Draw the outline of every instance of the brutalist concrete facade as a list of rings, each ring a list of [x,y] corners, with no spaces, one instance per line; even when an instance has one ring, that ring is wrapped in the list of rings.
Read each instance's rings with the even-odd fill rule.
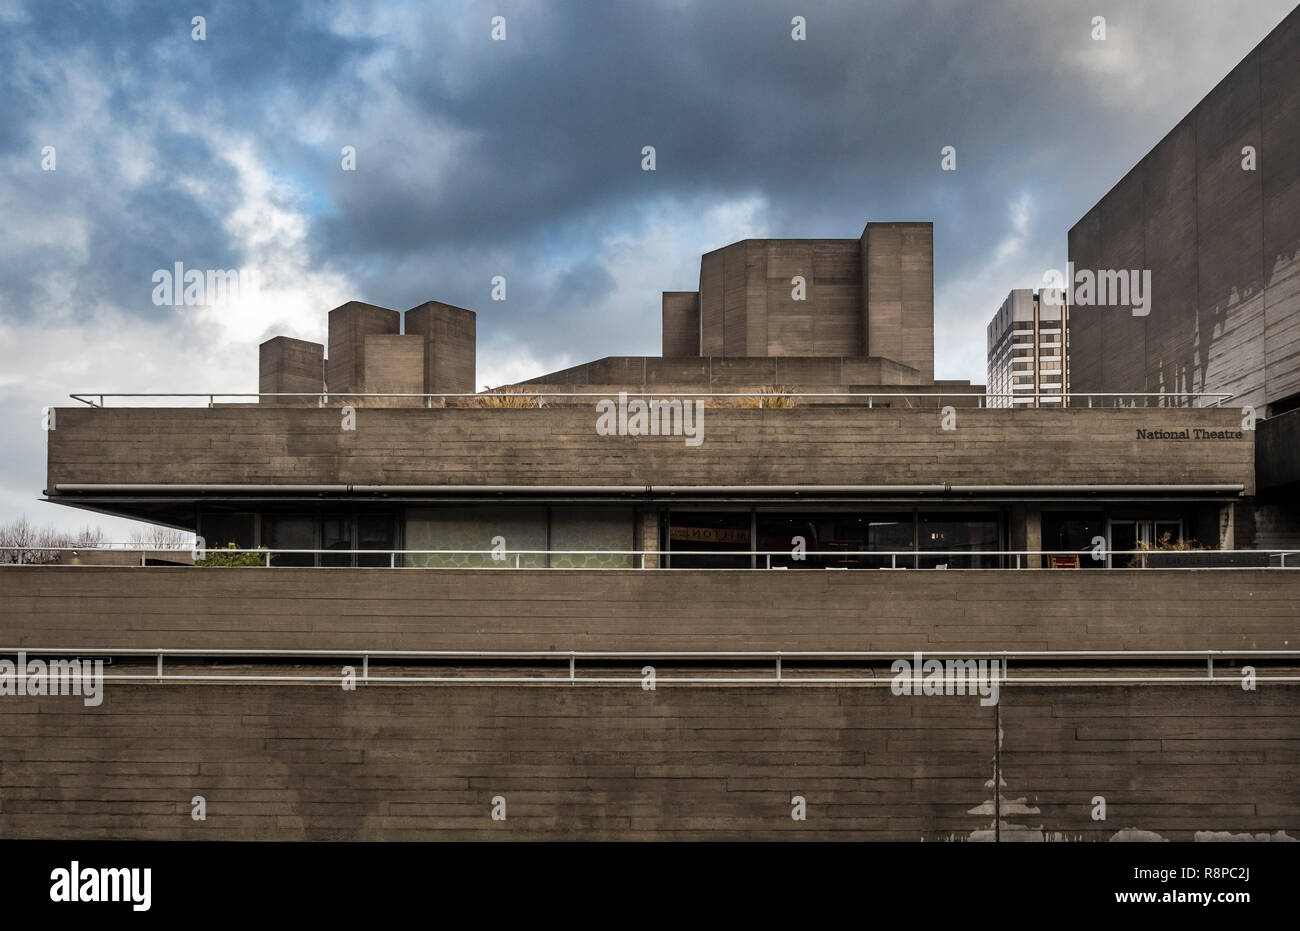
[[[1071,384],[1075,392],[1229,391],[1262,414],[1300,395],[1300,146],[1300,8],[1273,31],[1069,231],[1069,257],[1076,269],[1150,269],[1152,294],[1147,315],[1133,316],[1130,305],[1070,308]]]
[[[441,302],[429,301],[407,311],[405,315],[406,333],[424,337],[424,391],[434,393],[474,393],[475,387],[476,315],[471,311]]]
[[[929,222],[868,223],[858,239],[742,240],[702,256],[699,291],[664,293],[664,354],[724,357],[881,357],[918,370],[921,384],[933,380],[933,228]],[[698,341],[690,340],[690,328],[698,320]]]
[[[281,336],[264,342],[259,348],[259,393],[299,393],[318,392],[324,389],[326,377],[324,347],[318,343]]]
[[[321,344],[285,337],[275,337],[259,346],[259,392],[264,394],[287,393],[380,394],[471,393],[475,391],[476,318],[473,311],[432,300],[402,313],[354,300],[329,312],[329,354]],[[289,403],[287,398],[263,398],[263,403]],[[401,399],[389,399],[389,403],[402,404]],[[401,333],[403,317],[406,333]]]
[[[326,366],[327,384],[333,392],[363,392],[366,368],[365,359],[366,338],[372,335],[399,333],[400,315],[395,311],[358,301],[351,301],[329,313],[329,352]]]
[[[1300,547],[1300,485],[1290,464],[1300,457],[1299,430],[1285,422],[1300,416],[1300,158],[1300,12],[1298,8],[1250,52],[1186,117],[1069,231],[1069,258],[1077,270],[1150,270],[1147,314],[1133,315],[1130,305],[1100,307],[1072,306],[1069,320],[1070,382],[1072,392],[1232,392],[1232,406],[1250,409],[1257,417],[1260,498],[1238,509],[1237,545]]]

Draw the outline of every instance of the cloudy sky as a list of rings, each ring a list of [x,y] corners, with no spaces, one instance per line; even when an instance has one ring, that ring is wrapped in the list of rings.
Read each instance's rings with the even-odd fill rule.
[[[745,237],[857,237],[867,219],[935,222],[936,376],[984,382],[984,326],[1011,287],[1032,287],[1065,259],[1067,229],[1292,9],[1292,0],[746,0],[406,2],[98,2],[0,0],[0,427],[4,440],[0,523],[21,515],[69,529],[94,522],[121,539],[130,524],[38,502],[45,479],[41,408],[66,402],[68,392],[256,391],[258,342],[279,334],[324,341],[327,310],[353,298],[401,310],[435,298],[478,311],[478,382],[498,385],[609,354],[658,354],[660,291],[696,289],[699,254]],[[153,273],[179,262],[190,268],[251,270],[260,287],[236,303],[207,307],[155,306]],[[489,300],[492,276],[507,276],[508,301]],[[957,148],[957,171],[940,171],[940,149]],[[642,146],[656,146],[657,171],[641,171]],[[793,16],[806,18],[807,41],[791,40]],[[505,16],[506,40],[492,41],[492,17]],[[356,171],[342,171],[342,147],[355,147]],[[1106,17],[1106,40],[1093,40],[1093,16]],[[193,15],[205,17],[205,39],[194,40]]]

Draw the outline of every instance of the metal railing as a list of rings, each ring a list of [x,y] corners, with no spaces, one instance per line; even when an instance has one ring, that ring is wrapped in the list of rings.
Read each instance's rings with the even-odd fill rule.
[[[98,546],[0,546],[0,554],[11,553],[17,557],[11,564],[49,564],[41,555],[55,553],[139,553],[140,566],[146,566],[150,554],[182,553],[197,561],[224,556],[256,554],[267,568],[276,568],[274,557],[283,556],[336,557],[387,560],[388,568],[441,569],[481,568],[486,569],[579,569],[585,571],[625,570],[631,568],[665,568],[646,564],[649,557],[670,561],[675,557],[721,557],[739,561],[749,560],[753,565],[717,567],[723,571],[742,569],[780,570],[809,567],[792,564],[824,561],[875,561],[881,565],[820,566],[823,570],[924,568],[1037,571],[1041,569],[1081,568],[1089,562],[1106,564],[1105,568],[1170,569],[1300,568],[1300,550],[1226,550],[1216,549],[1182,550],[1141,549],[1133,550],[891,550],[857,550],[807,551],[796,554],[793,550],[646,550],[448,549],[336,549],[171,547],[125,544]],[[605,557],[626,555],[635,566],[550,566],[550,557]],[[472,566],[404,564],[406,557],[485,557],[492,565]],[[945,558],[951,561],[995,559],[1008,565],[950,566],[946,564],[921,567],[920,562]],[[1079,566],[1051,565],[1052,556],[1079,562]],[[304,566],[281,563],[279,567],[302,568],[354,568],[350,566]],[[525,557],[545,557],[545,565],[525,565]],[[1221,562],[1217,565],[1176,565],[1199,562]],[[713,571],[711,567],[689,567],[689,571]],[[1128,557],[1123,566],[1115,565],[1115,559]]]
[[[80,662],[123,657],[154,659],[150,673],[103,673],[102,680],[160,684],[171,682],[338,684],[349,678],[357,685],[439,684],[640,685],[651,675],[655,684],[816,686],[834,685],[887,686],[901,674],[892,667],[897,660],[999,661],[994,677],[999,687],[1025,685],[1242,684],[1244,671],[1215,672],[1215,660],[1279,660],[1288,674],[1262,675],[1252,668],[1253,682],[1300,683],[1300,650],[1125,650],[1111,651],[987,650],[965,651],[783,651],[425,650],[421,651],[325,649],[287,650],[259,649],[76,648],[23,646],[0,648],[0,656],[50,656],[75,658]],[[1140,675],[1010,675],[1011,660],[1044,665],[1059,672],[1073,664],[1108,662],[1114,666],[1180,663],[1205,668],[1205,673],[1181,675],[1147,673]],[[326,659],[349,664],[337,673],[171,672],[164,665],[168,656],[184,669],[201,661],[246,660],[295,666],[328,665]],[[735,666],[772,666],[772,674],[696,676],[648,674],[644,665],[633,675],[608,675],[610,663],[654,664],[649,662],[710,663],[725,672],[736,672]],[[372,675],[371,660],[404,661],[407,669],[418,665],[462,666],[498,660],[498,671],[488,675]],[[828,663],[832,668],[874,664],[882,674],[860,675],[792,675],[788,663]],[[558,668],[550,675],[510,675],[520,662],[554,662]],[[924,674],[913,666],[910,681],[919,685]],[[598,666],[591,676],[578,661]]]
[[[316,400],[318,407],[327,407],[332,399],[376,398],[387,399],[421,399],[427,408],[446,406],[448,400],[466,402],[470,400],[535,399],[539,408],[545,407],[545,399],[576,398],[610,399],[621,394],[631,398],[687,399],[699,400],[737,398],[756,399],[761,409],[768,400],[779,401],[786,398],[809,399],[864,399],[867,407],[872,408],[877,400],[902,399],[923,399],[936,403],[945,399],[975,398],[975,407],[1005,410],[1044,409],[990,405],[988,401],[1023,398],[1023,394],[949,391],[827,392],[774,391],[765,393],[754,391],[727,392],[589,391],[532,391],[514,389],[477,393],[281,392],[106,393],[98,392],[70,393],[69,398],[95,408],[107,407],[106,399],[206,399],[209,408],[230,399],[294,398]],[[1229,392],[1068,392],[1051,395],[1056,398],[1087,400],[1086,407],[1135,408],[1162,407],[1185,408],[1218,407],[1235,396]]]

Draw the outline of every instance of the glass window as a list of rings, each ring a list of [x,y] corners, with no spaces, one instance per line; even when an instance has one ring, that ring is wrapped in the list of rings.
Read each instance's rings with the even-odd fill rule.
[[[671,568],[749,568],[751,564],[750,513],[746,512],[684,512],[672,511],[670,515],[669,544]],[[729,556],[730,551],[745,555]]]
[[[322,518],[321,537],[321,548],[327,550],[353,550],[352,525],[350,517],[326,516]],[[344,553],[321,553],[320,564],[324,566],[352,566],[351,555]]]
[[[848,555],[863,550],[865,534],[860,518],[855,515],[815,514],[760,514],[757,519],[758,541],[757,549],[772,554],[759,557],[758,566],[775,566],[798,569],[857,565],[856,557]],[[799,555],[794,551],[797,544],[800,549]]]
[[[1156,520],[1154,524],[1154,529],[1151,542],[1153,546],[1159,546],[1182,542],[1182,520]]]
[[[1104,521],[1101,512],[1066,513],[1062,512],[1044,512],[1042,516],[1042,532],[1041,549],[1060,557],[1058,563],[1073,566],[1070,556],[1077,555],[1079,568],[1105,568],[1105,559],[1094,559],[1092,555],[1095,548],[1094,538],[1104,535]],[[1044,564],[1050,567],[1053,563],[1052,556],[1044,557]]]
[[[633,568],[636,558],[629,554],[605,552],[634,549],[634,516],[631,508],[585,508],[555,507],[551,513],[551,551],[572,551],[569,555],[552,554],[551,567],[568,568]]]
[[[264,514],[262,518],[262,545],[272,549],[316,549],[316,520],[313,515],[291,514]],[[310,553],[275,554],[272,558],[272,566],[315,566],[315,556]]]
[[[239,549],[255,549],[255,515],[251,513],[233,513],[205,510],[201,516],[199,533],[204,539],[206,547],[210,549],[225,548],[231,543],[235,543]]]
[[[388,513],[358,514],[355,519],[356,529],[356,549],[383,551],[372,555],[357,553],[355,563],[359,567],[386,567],[390,565],[391,553],[397,546],[397,528],[395,515]]]
[[[1126,551],[1134,551],[1160,547],[1164,536],[1169,535],[1165,545],[1182,540],[1182,520],[1177,518],[1167,519],[1113,519],[1109,521],[1109,549],[1111,554],[1110,565],[1116,568],[1135,568],[1149,565],[1148,557],[1140,553],[1126,555]]]
[[[406,549],[417,550],[483,551],[479,552],[451,552],[407,555],[407,566],[505,568],[516,566],[534,568],[546,567],[545,552],[515,553],[519,550],[542,551],[547,549],[546,509],[542,507],[488,507],[457,507],[409,509],[406,519]],[[493,559],[494,538],[503,538],[506,559]]]
[[[794,569],[815,568],[908,568],[912,566],[913,538],[913,518],[911,512],[875,515],[847,512],[843,513],[758,514],[758,551],[771,552],[770,565]],[[803,538],[804,557],[794,558],[795,537]],[[761,567],[768,565],[768,556],[760,556],[757,564]],[[897,558],[882,554],[901,551],[907,555]]]
[[[999,550],[999,533],[1000,521],[997,514],[965,514],[921,513],[918,522],[918,565],[922,568],[997,568],[999,557],[978,555],[983,552]],[[927,555],[925,551],[941,551],[933,555]]]

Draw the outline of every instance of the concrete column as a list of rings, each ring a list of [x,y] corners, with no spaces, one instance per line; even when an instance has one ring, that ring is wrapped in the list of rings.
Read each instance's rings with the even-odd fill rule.
[[[644,551],[660,549],[659,533],[660,513],[659,509],[646,509],[639,512],[640,528],[640,544],[638,548]],[[656,555],[645,555],[644,568],[659,568],[662,560]]]
[[[1042,550],[1042,527],[1041,510],[1038,506],[1025,506],[1025,550]],[[1027,568],[1044,568],[1043,558],[1039,556],[1028,556],[1022,564]]]
[[[424,391],[430,393],[469,394],[476,392],[476,315],[473,311],[436,301],[429,301],[407,311],[405,315],[405,333],[422,336],[425,341],[424,360],[425,366]]]
[[[1012,506],[1009,521],[1009,550],[1042,550],[1041,510],[1038,506],[1027,504],[1016,504]],[[1020,556],[1020,565],[1024,568],[1044,568],[1043,558],[1039,556]],[[1013,568],[1016,564],[1016,557],[1008,557],[1009,566]]]
[[[1222,505],[1219,512],[1219,532],[1218,547],[1222,550],[1228,550],[1235,549],[1235,503],[1229,502]]]
[[[366,336],[374,334],[399,334],[400,315],[395,311],[357,301],[351,301],[328,312],[329,350],[326,366],[328,388],[331,393],[365,392],[365,350]]]

